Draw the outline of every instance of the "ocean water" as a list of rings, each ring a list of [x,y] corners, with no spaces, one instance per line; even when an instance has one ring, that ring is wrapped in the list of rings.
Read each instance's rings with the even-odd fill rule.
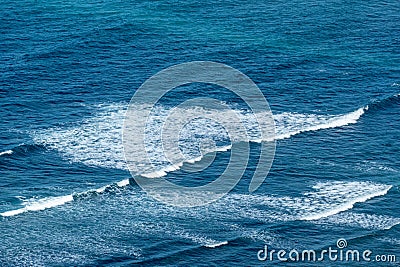
[[[0,4],[0,251],[0,266],[268,266],[273,264],[308,266],[365,266],[369,265],[398,266],[400,261],[400,166],[400,20],[400,2],[396,1],[239,1],[235,0],[219,1],[53,1],[3,0]],[[123,122],[130,99],[144,81],[161,70],[176,64],[201,60],[220,62],[240,70],[256,83],[268,101],[275,121],[276,151],[272,167],[262,186],[253,193],[248,193],[248,186],[257,163],[261,145],[250,141],[251,153],[246,171],[238,185],[226,196],[206,207],[180,208],[162,204],[146,194],[133,180],[125,162],[122,143]],[[193,84],[171,91],[154,110],[154,127],[158,126],[174,107],[186,100],[205,96],[217,99],[241,115],[244,121],[251,122],[251,115],[237,96],[220,87]],[[320,252],[331,247],[338,250],[338,239],[346,239],[348,249],[371,250],[371,261],[347,262],[338,260],[282,262],[277,259],[260,261],[256,255],[267,246],[269,250],[313,250]],[[179,168],[162,174],[170,181],[196,187],[223,173],[230,156],[230,149],[217,149],[214,162],[207,170],[191,173]],[[221,148],[230,146],[229,135],[217,124],[202,120],[185,129],[181,147],[192,148],[204,137],[211,138]],[[377,256],[397,255],[396,262],[377,262]],[[150,128],[148,135],[156,140],[159,132]],[[164,152],[155,147],[152,155],[156,159]],[[186,114],[192,110],[181,108],[177,113]],[[160,163],[160,171],[168,167]]]

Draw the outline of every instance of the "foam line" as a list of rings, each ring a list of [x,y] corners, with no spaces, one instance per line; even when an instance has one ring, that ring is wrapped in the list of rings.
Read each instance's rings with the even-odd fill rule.
[[[393,187],[391,185],[377,184],[370,182],[322,182],[313,186],[314,191],[306,191],[302,197],[272,196],[229,194],[213,207],[220,209],[226,209],[232,206],[236,207],[248,203],[252,203],[252,205],[265,205],[269,207],[265,210],[271,210],[272,212],[270,217],[274,220],[298,220],[315,221],[333,216],[344,211],[352,209],[355,203],[364,202],[372,198],[384,195]],[[130,184],[128,178],[117,183],[110,184],[99,188],[64,196],[46,198],[27,203],[23,208],[0,213],[1,216],[6,217],[12,216],[31,211],[38,211],[54,207],[63,205],[78,199],[85,198],[111,191],[116,188],[124,187]],[[248,213],[246,207],[241,216],[244,216],[264,221],[268,215],[254,207],[249,207]],[[203,241],[202,245],[213,244],[218,244],[219,242],[208,242]]]
[[[286,139],[298,134],[311,131],[317,131],[322,129],[335,128],[357,123],[360,117],[368,110],[368,106],[357,109],[357,110],[343,115],[329,116],[324,116],[312,114],[306,114],[284,113],[275,115],[274,118],[276,125],[276,131],[275,140]],[[201,160],[204,155],[195,158],[191,158],[187,160],[174,165],[163,167],[160,170],[142,174],[141,175],[147,178],[157,178],[165,176],[168,172],[172,172],[180,169],[183,163],[194,163]],[[224,152],[230,150],[232,146],[228,145],[226,146],[217,146],[211,151],[207,151],[207,153],[220,152]],[[265,141],[271,141],[271,139],[266,139],[262,140],[257,137],[259,136],[254,136],[248,141],[258,143]]]
[[[140,175],[146,178],[159,178],[167,175],[167,173],[172,172],[178,170],[182,167],[184,163],[188,163],[193,164],[202,160],[204,156],[204,155],[216,152],[224,152],[228,151],[233,147],[230,145],[226,146],[217,147],[213,150],[207,151],[202,155],[198,157],[190,159],[188,159],[179,163],[165,167],[157,171],[142,174]]]
[[[336,207],[314,214],[312,214],[302,217],[301,220],[311,221],[312,220],[317,220],[338,214],[338,213],[352,209],[356,203],[361,203],[365,202],[370,199],[381,196],[386,195],[388,191],[393,187],[391,186],[385,186],[387,187],[383,189],[369,194],[361,195],[357,197],[351,199],[344,203],[339,205]]]
[[[219,247],[225,245],[229,244],[228,243],[228,241],[224,241],[216,243],[208,244],[203,245],[208,248],[214,248]]]
[[[22,208],[14,210],[7,211],[0,214],[1,216],[5,217],[9,217],[21,214],[26,212],[33,211],[39,211],[55,207],[60,206],[73,201],[77,198],[90,194],[96,193],[99,194],[104,193],[108,189],[114,187],[112,186],[123,187],[129,185],[129,179],[126,179],[119,182],[101,187],[97,189],[93,189],[78,193],[62,196],[52,197],[48,197],[44,198],[28,203]]]
[[[71,195],[62,196],[58,197],[50,197],[41,199],[25,206],[25,207],[18,209],[0,213],[3,217],[8,217],[13,216],[30,211],[39,211],[58,206],[63,205],[74,200],[72,193]]]
[[[323,129],[335,128],[340,127],[347,125],[356,123],[359,119],[365,112],[369,107],[363,107],[351,112],[343,115],[328,117],[324,117],[316,115],[310,115],[286,113],[279,114],[275,115],[275,119],[277,123],[277,132],[275,138],[276,140],[285,139],[289,138],[293,136],[304,132],[317,131]],[[290,129],[286,129],[285,127],[279,127],[281,120],[288,121],[292,120],[297,117],[297,120],[295,124],[288,127]]]
[[[5,150],[7,151],[0,152],[0,156],[6,155],[10,155],[14,152],[11,150]]]

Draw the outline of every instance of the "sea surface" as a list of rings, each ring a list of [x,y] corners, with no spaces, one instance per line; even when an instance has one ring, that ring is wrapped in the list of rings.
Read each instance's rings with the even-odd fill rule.
[[[398,266],[400,262],[400,6],[400,1],[263,1],[259,0],[151,1],[109,1],[1,0],[0,8],[0,266],[273,266],[339,266]],[[130,99],[143,82],[164,68],[191,61],[211,61],[226,64],[241,71],[255,82],[269,102],[275,123],[276,149],[273,165],[262,186],[251,194],[247,189],[258,162],[261,144],[250,140],[251,155],[245,172],[239,183],[231,192],[212,204],[198,207],[174,207],[156,201],[138,186],[128,170],[123,153],[122,132],[125,115]],[[205,120],[186,128],[181,147],[197,147],[201,138],[212,138],[217,146],[214,163],[205,170],[192,173],[179,168],[165,173],[164,179],[189,186],[200,185],[221,175],[229,161],[230,149],[217,149],[231,144],[226,130]],[[174,107],[189,99],[208,96],[217,99],[246,119],[248,112],[238,96],[220,87],[193,83],[171,91],[154,109],[154,128],[159,127]],[[347,249],[372,252],[370,261],[348,262],[337,260],[282,262],[275,256],[260,262],[257,255],[265,249],[290,251],[339,249],[338,239],[346,239]],[[396,262],[377,262],[376,255],[396,255]],[[148,138],[157,140],[158,131],[149,129]],[[159,156],[165,152],[155,147],[152,155]],[[192,111],[180,108],[181,115]],[[160,170],[168,166],[160,163]]]

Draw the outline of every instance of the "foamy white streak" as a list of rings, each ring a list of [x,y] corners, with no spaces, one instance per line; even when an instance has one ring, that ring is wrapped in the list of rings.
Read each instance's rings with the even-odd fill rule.
[[[325,211],[314,214],[309,215],[301,218],[303,220],[316,220],[334,215],[344,211],[352,209],[356,203],[360,203],[365,202],[370,199],[381,196],[386,195],[388,191],[393,187],[388,185],[385,189],[371,193],[371,194],[362,195],[349,200],[349,201],[342,204],[332,209],[329,209]]]
[[[43,210],[54,207],[66,204],[67,203],[73,201],[73,195],[65,195],[67,196],[54,197],[50,197],[41,199],[29,204],[22,208],[1,213],[0,214],[4,217],[14,216],[23,213],[30,211],[38,211]]]
[[[5,150],[7,151],[0,152],[0,156],[6,155],[10,155],[14,152],[11,150]]]
[[[357,110],[344,115],[334,116],[329,117],[318,115],[308,115],[302,114],[284,113],[275,115],[274,117],[277,126],[275,139],[277,140],[289,138],[292,136],[305,132],[313,131],[317,131],[322,129],[326,129],[340,127],[347,125],[356,123],[360,117],[364,114],[365,110],[369,108],[363,108]],[[285,127],[284,125],[280,127],[282,119],[284,123],[294,119],[296,120],[296,124],[291,124],[290,127]]]
[[[345,212],[347,213],[342,213],[325,218],[318,221],[313,221],[317,224],[326,224],[333,225],[331,224],[339,225],[343,226],[344,225],[352,227],[360,227],[366,229],[371,229],[386,230],[390,229],[395,226],[400,224],[400,218],[395,218],[390,216],[384,215],[371,214],[350,212]]]
[[[201,155],[201,156],[194,158],[188,159],[179,163],[165,167],[157,171],[148,173],[141,174],[141,176],[148,178],[159,178],[167,175],[167,173],[175,171],[181,169],[184,163],[188,163],[193,164],[202,160],[204,156],[205,155]],[[230,145],[226,146],[222,146],[216,147],[211,151],[205,151],[206,155],[207,153],[220,152],[225,152],[231,149],[233,147]]]
[[[103,105],[97,115],[81,122],[78,126],[67,128],[53,128],[33,133],[33,140],[37,143],[58,151],[69,161],[82,163],[89,166],[99,166],[108,168],[127,169],[127,165],[124,158],[122,142],[122,130],[126,107],[125,103],[124,104]],[[199,150],[199,143],[202,139],[216,140],[221,144],[206,152],[225,151],[231,147],[222,143],[229,143],[229,137],[224,128],[217,124],[204,120],[199,120],[185,126],[180,133],[181,139],[179,146],[186,159],[179,163],[172,164],[166,159],[161,140],[161,127],[169,115],[171,109],[163,106],[156,106],[146,132],[146,150],[151,161],[158,169],[150,168],[143,158],[136,158],[131,164],[136,165],[140,175],[153,178],[164,176],[169,172],[177,170],[185,163],[194,163],[201,160],[205,153]],[[274,115],[276,134],[275,139],[283,139],[304,132],[344,126],[349,124],[356,123],[368,107],[364,107],[344,115],[319,115],[315,114],[283,113]],[[245,110],[236,110],[248,133],[250,142],[270,141],[268,137],[261,138],[258,129],[258,125],[254,115],[250,112]],[[199,111],[197,107],[182,109],[176,109],[183,114]],[[217,112],[224,112],[217,110],[204,110],[208,113]],[[258,118],[263,118],[263,114],[259,114]]]
[[[124,187],[129,185],[129,178],[121,181],[114,184],[107,185],[97,189],[93,189],[78,193],[62,196],[53,197],[49,197],[29,202],[22,208],[1,213],[0,214],[1,216],[6,217],[14,216],[20,214],[31,211],[39,211],[59,206],[63,205],[70,202],[74,201],[74,196],[78,196],[88,194],[86,193],[91,193],[95,192],[101,194],[99,193],[104,193],[106,189],[112,187],[110,186],[116,185],[119,187]]]
[[[126,180],[123,180],[119,182],[117,182],[117,185],[120,187],[124,187],[128,185],[129,185],[129,179],[124,179]]]
[[[336,215],[346,210],[352,209],[357,202],[364,202],[372,198],[384,195],[389,191],[392,186],[388,185],[377,184],[369,182],[323,182],[313,186],[314,191],[305,192],[303,197],[273,196],[264,195],[230,194],[221,199],[222,200],[211,205],[210,209],[220,212],[225,212],[232,213],[235,217],[240,216],[268,222],[275,221],[310,220],[314,220],[316,223]],[[94,194],[100,194],[106,191],[107,187],[111,189],[115,186],[122,187],[129,185],[129,178],[116,183],[112,184],[97,189],[93,189],[71,195],[47,198],[34,201],[28,202],[24,208],[1,213],[2,216],[13,216],[30,211],[37,211],[62,205],[72,201],[77,197]],[[186,236],[205,246],[219,244],[220,242],[203,238],[198,236]],[[386,222],[383,227],[391,227],[400,222],[400,219],[392,218],[386,218]],[[366,218],[372,222],[367,223],[374,226],[374,219]],[[264,207],[261,209],[257,208],[260,206]],[[188,196],[189,201],[192,196]]]
[[[217,243],[205,244],[205,247],[211,248],[215,248],[220,246],[227,245],[228,243],[228,241],[224,241]]]
[[[244,202],[249,203],[256,206],[260,205],[265,208],[261,210],[257,208],[252,208],[243,216],[263,221],[269,222],[271,218],[275,221],[310,220],[315,221],[336,215],[347,210],[354,208],[354,204],[367,201],[372,198],[378,197],[386,194],[393,187],[390,185],[378,184],[370,182],[344,182],[337,181],[333,182],[324,182],[318,183],[312,187],[314,191],[306,191],[303,196],[299,197],[258,195],[244,195],[230,194],[226,197],[239,205]]]

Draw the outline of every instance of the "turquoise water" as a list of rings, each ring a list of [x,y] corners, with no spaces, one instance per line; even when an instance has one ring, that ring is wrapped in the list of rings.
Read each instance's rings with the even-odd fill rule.
[[[400,85],[400,2],[331,1],[320,3],[301,1],[284,2],[244,1],[156,1],[24,1],[0,3],[0,115],[2,119],[0,126],[0,266],[251,266],[262,265],[337,266],[398,265],[400,260],[399,245],[400,216],[399,187],[400,123],[398,118]],[[277,144],[274,162],[267,178],[258,190],[250,194],[248,186],[257,163],[261,145],[250,142],[251,153],[246,172],[232,192],[206,207],[180,208],[165,205],[148,196],[131,178],[124,159],[122,143],[122,129],[126,109],[133,94],[146,79],[172,65],[199,60],[220,62],[240,70],[256,83],[270,104],[276,127]],[[350,262],[325,260],[318,262],[280,262],[277,258],[260,261],[256,254],[267,245],[269,250],[313,250],[320,252],[331,247],[335,249],[339,238],[347,239],[347,249],[372,250],[371,261]],[[197,84],[178,88],[168,94],[155,111],[156,118],[163,118],[175,106],[188,99],[206,96],[216,98],[249,119],[246,108],[237,96],[222,88]],[[189,173],[181,169],[167,173],[165,179],[190,186],[202,184],[223,172],[231,156],[228,150],[218,152],[212,165],[202,172]],[[183,147],[196,147],[198,138],[210,137],[220,146],[228,145],[227,135],[220,127],[203,122],[189,129]],[[377,262],[377,255],[397,255],[396,262]],[[149,131],[150,139],[157,136],[157,131]]]

